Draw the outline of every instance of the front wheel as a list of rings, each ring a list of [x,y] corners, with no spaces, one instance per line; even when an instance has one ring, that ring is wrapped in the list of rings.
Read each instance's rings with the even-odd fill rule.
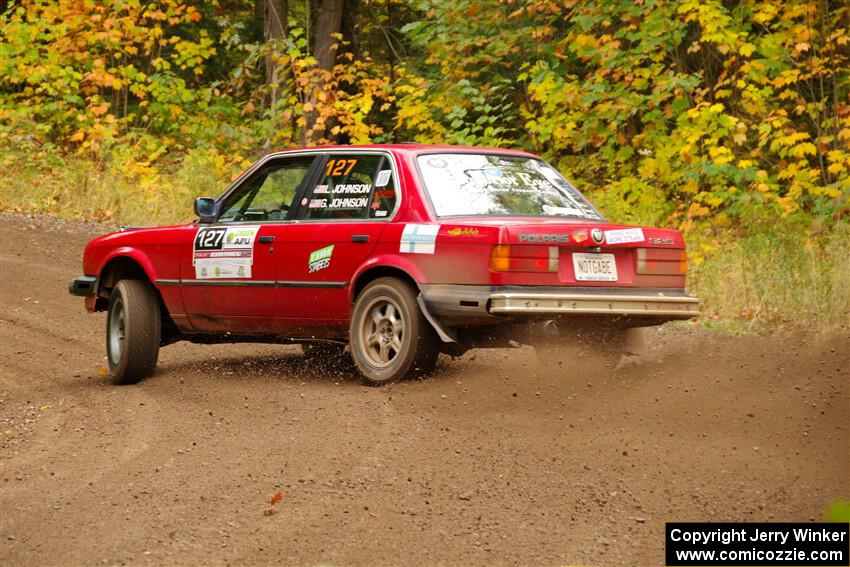
[[[409,285],[395,278],[379,278],[367,286],[360,294],[355,302],[350,331],[352,356],[364,384],[372,386],[378,386],[411,376],[429,373],[435,366],[438,355],[436,334],[418,308],[415,290]]]
[[[140,280],[121,280],[113,289],[109,300],[106,335],[108,365],[114,384],[133,384],[151,375],[156,366],[160,344],[161,332],[161,317],[159,301],[155,290],[148,282]]]

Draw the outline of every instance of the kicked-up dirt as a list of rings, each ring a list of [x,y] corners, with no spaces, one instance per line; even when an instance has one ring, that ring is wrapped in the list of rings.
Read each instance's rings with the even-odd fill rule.
[[[85,313],[81,299],[67,295],[67,280],[79,273],[82,248],[98,227],[49,219],[3,215],[0,245],[0,562],[3,566],[98,565],[662,565],[665,521],[819,521],[830,502],[850,495],[850,336],[847,329],[829,334],[805,333],[734,337],[683,324],[651,331],[649,360],[619,368],[595,367],[587,361],[539,364],[531,348],[472,352],[457,360],[445,358],[433,378],[374,389],[361,386],[346,372],[306,366],[298,347],[173,345],[162,349],[157,374],[136,386],[116,387],[103,374],[105,317]]]

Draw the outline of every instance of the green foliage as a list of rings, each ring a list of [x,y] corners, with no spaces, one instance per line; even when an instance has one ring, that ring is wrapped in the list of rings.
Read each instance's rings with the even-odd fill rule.
[[[348,3],[334,67],[322,69],[313,54],[315,22],[309,3],[289,3],[286,34],[280,40],[264,42],[253,4],[228,0],[16,0],[0,16],[0,141],[4,171],[11,173],[0,194],[2,206],[147,223],[185,218],[190,196],[217,194],[233,173],[272,148],[314,143],[429,142],[525,148],[544,155],[585,191],[611,220],[680,227],[689,241],[693,280],[715,316],[774,321],[789,317],[836,321],[849,311],[846,302],[831,314],[828,298],[849,297],[841,254],[847,257],[847,229],[850,212],[850,6],[833,0],[633,0],[566,1],[542,0],[377,0]],[[727,286],[732,282],[746,291],[730,303]],[[758,275],[747,274],[743,263],[758,266]],[[782,265],[795,267],[782,276]]]
[[[707,318],[745,321],[751,325],[804,323],[811,328],[818,329],[850,325],[850,270],[847,265],[850,254],[850,225],[844,223],[814,235],[801,227],[787,226],[780,230],[766,230],[736,237],[731,231],[714,235],[718,245],[705,244],[706,238],[695,238],[690,244],[694,254],[703,256],[704,261],[691,267],[690,284],[703,300]]]
[[[850,501],[844,500],[840,500],[833,503],[826,511],[825,516],[826,521],[831,522],[850,523]]]

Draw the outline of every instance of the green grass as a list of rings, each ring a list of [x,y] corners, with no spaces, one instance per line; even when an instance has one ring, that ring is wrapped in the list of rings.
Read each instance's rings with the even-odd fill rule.
[[[802,325],[814,330],[821,330],[850,324],[850,224],[843,223],[815,236],[777,224],[774,232],[754,234],[729,241],[722,247],[711,251],[701,265],[691,267],[690,290],[702,298],[708,320],[732,321],[739,328],[781,324]]]
[[[705,252],[704,262],[690,265],[689,290],[703,300],[704,326],[738,333],[779,325],[802,326],[815,331],[850,325],[850,223],[845,221],[813,237],[802,229],[780,222],[769,230],[736,238],[728,237],[724,246]],[[113,151],[106,160],[95,161],[84,156],[63,156],[47,148],[6,149],[0,158],[3,181],[0,185],[0,210],[50,214],[62,217],[109,221],[113,224],[152,225],[182,222],[192,218],[192,202],[196,196],[217,196],[244,164],[231,164],[215,150],[193,150],[154,168],[139,160],[137,151],[125,146]]]
[[[218,196],[238,169],[213,150],[194,150],[170,161],[165,166],[153,167],[138,159],[130,148],[122,148],[103,160],[96,161],[80,156],[63,156],[48,150],[25,152],[18,150],[4,152],[0,159],[4,182],[0,186],[0,209],[31,213],[44,213],[66,218],[80,218],[132,225],[156,225],[187,221],[193,217],[193,199],[199,196]]]

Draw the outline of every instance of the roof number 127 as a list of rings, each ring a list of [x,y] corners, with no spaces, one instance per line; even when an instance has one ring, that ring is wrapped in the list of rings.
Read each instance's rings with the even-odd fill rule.
[[[330,159],[326,165],[326,176],[335,177],[335,176],[348,175],[356,164],[358,160],[354,159],[338,159],[340,160]]]

